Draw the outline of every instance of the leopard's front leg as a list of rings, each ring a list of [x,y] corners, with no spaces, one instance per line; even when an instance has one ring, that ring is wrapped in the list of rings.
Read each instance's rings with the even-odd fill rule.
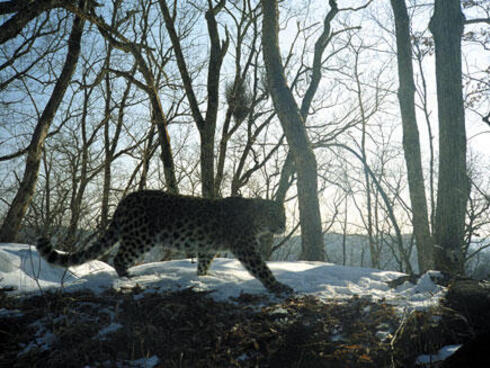
[[[216,254],[215,252],[205,252],[202,251],[198,252],[198,260],[197,275],[199,276],[203,276],[207,274],[209,270],[211,264]]]
[[[291,294],[295,291],[290,287],[277,281],[267,265],[263,260],[258,252],[256,246],[257,246],[256,241],[253,248],[250,244],[242,244],[237,249],[233,249],[233,252],[247,270],[255,277],[271,292],[277,295],[286,294]]]

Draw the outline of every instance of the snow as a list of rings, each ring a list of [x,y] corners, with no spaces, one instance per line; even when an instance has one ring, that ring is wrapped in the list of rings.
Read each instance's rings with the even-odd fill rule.
[[[439,350],[437,354],[431,355],[421,355],[417,357],[416,364],[419,366],[424,366],[431,367],[435,362],[442,361],[446,359],[457,351],[462,345],[449,345],[443,347]]]
[[[0,308],[0,318],[4,317],[5,318],[22,317],[23,315],[23,313],[19,310],[15,309],[13,310],[9,310],[5,308]]]
[[[32,326],[37,327],[37,330],[32,341],[24,347],[24,349],[18,353],[18,356],[21,356],[30,352],[34,349],[40,352],[48,350],[53,342],[56,340],[56,336],[49,330],[44,327],[39,320],[32,324]]]
[[[110,367],[117,366],[115,367],[122,368],[130,367],[133,368],[152,368],[158,365],[159,363],[159,358],[156,356],[151,356],[129,361],[124,361],[121,365],[121,362],[116,362],[115,366],[114,364],[114,363],[110,361],[105,362],[102,366],[105,367],[105,366]],[[91,366],[86,366],[83,368],[91,368]]]
[[[13,288],[13,293],[21,294],[38,293],[45,290],[63,288],[66,292],[88,289],[98,292],[111,288],[119,290],[131,289],[138,285],[144,290],[134,298],[142,297],[147,293],[159,290],[163,292],[191,287],[198,291],[212,291],[211,295],[217,300],[226,300],[232,297],[238,297],[240,293],[263,294],[267,292],[261,283],[247,272],[237,259],[216,258],[211,267],[210,275],[200,277],[196,275],[196,263],[188,259],[148,263],[130,268],[131,278],[119,278],[112,267],[102,261],[92,261],[80,266],[66,269],[48,264],[39,256],[34,246],[8,243],[0,245],[0,288]],[[439,275],[436,271],[429,272],[421,277],[416,285],[407,282],[394,289],[390,288],[387,282],[404,275],[398,272],[356,267],[341,266],[324,262],[289,261],[285,262],[267,262],[277,279],[293,288],[298,295],[310,294],[326,301],[334,300],[343,301],[355,295],[384,301],[405,310],[424,309],[436,304],[445,293],[445,289],[431,281]]]
[[[0,244],[0,287],[14,287],[17,293],[29,293],[39,291],[42,289],[66,287],[72,290],[83,288],[99,288],[109,286],[109,281],[114,278],[115,272],[111,266],[99,261],[93,261],[81,266],[73,267],[67,271],[63,268],[53,266],[49,264],[41,258],[34,247],[22,244],[10,244]]]
[[[114,323],[114,322],[102,329],[98,332],[97,337],[103,340],[105,337],[105,335],[112,333],[124,327],[123,326],[123,325],[118,323]]]
[[[143,264],[130,269],[131,278],[119,278],[113,268],[104,262],[96,261],[89,262],[83,265],[66,269],[48,264],[39,256],[35,247],[23,244],[0,243],[0,288],[18,295],[38,294],[45,291],[62,289],[67,292],[89,289],[97,293],[112,288],[118,290],[130,290],[138,286],[139,293],[132,296],[136,299],[143,298],[146,293],[172,291],[191,287],[198,291],[211,291],[211,296],[217,300],[228,300],[243,293],[268,295],[273,300],[274,296],[268,293],[261,283],[247,272],[237,259],[215,258],[208,276],[198,277],[196,273],[197,263],[188,259]],[[297,295],[313,295],[326,302],[348,300],[353,296],[372,298],[375,301],[382,301],[394,305],[401,314],[434,306],[444,296],[446,289],[433,282],[441,275],[435,271],[429,271],[421,277],[415,285],[407,281],[396,288],[390,288],[387,283],[404,275],[398,272],[356,267],[341,266],[324,262],[289,261],[285,262],[276,261],[267,263],[277,279],[293,288]],[[34,349],[43,350],[48,349],[54,338],[53,333],[37,320],[39,325],[32,342],[25,345],[19,355],[25,354]],[[418,357],[417,363],[423,365],[443,359],[454,352],[459,346],[447,346],[435,355],[425,355]],[[99,331],[97,338],[104,340],[105,336],[123,327],[113,321],[114,310],[106,308],[111,321],[109,325]],[[137,367],[152,367],[159,364],[158,357],[154,356],[133,361],[125,361],[126,366]],[[377,337],[382,341],[393,338],[389,326],[381,324],[377,328]],[[1,308],[0,316],[21,317],[22,311]],[[332,333],[332,340],[342,340],[341,332],[334,329]],[[287,310],[278,306],[271,314],[287,314]],[[369,305],[362,313],[370,313]]]
[[[127,363],[129,367],[140,367],[151,368],[156,366],[159,362],[159,358],[157,356],[153,356],[151,357],[138,359],[136,360],[125,362]]]

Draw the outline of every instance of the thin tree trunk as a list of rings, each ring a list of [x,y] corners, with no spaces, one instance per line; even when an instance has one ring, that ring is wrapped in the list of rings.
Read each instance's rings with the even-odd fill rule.
[[[159,4],[172,45],[185,91],[191,110],[192,115],[200,134],[201,145],[200,146],[200,161],[201,171],[202,193],[204,197],[215,197],[214,167],[215,135],[217,116],[219,105],[219,83],[221,66],[229,45],[229,41],[228,34],[225,40],[221,43],[219,36],[216,16],[224,7],[226,1],[221,1],[213,8],[211,1],[205,15],[210,41],[210,57],[207,80],[207,106],[205,119],[201,114],[195,93],[194,92],[191,79],[181,47],[180,40],[175,28],[174,19],[171,15],[166,0],[159,0]]]
[[[94,18],[75,9],[70,8],[70,10],[75,11],[85,17],[98,26],[99,30],[106,39],[110,42],[113,47],[132,54],[139,69],[145,80],[146,84],[136,83],[136,80],[126,73],[122,73],[123,76],[132,81],[140,88],[148,94],[151,106],[153,123],[157,126],[161,153],[160,157],[163,165],[165,179],[167,187],[167,191],[175,194],[179,192],[177,180],[175,174],[175,168],[169,134],[168,133],[168,122],[159,95],[154,75],[143,56],[139,47],[125,38],[125,37],[119,34],[116,36],[123,41],[119,41],[114,38],[112,33],[113,29],[98,18]]]
[[[63,7],[65,2],[61,0],[37,0],[35,4],[24,1],[5,1],[0,4],[2,7],[2,14],[8,14],[17,13],[12,16],[0,26],[0,44],[2,44],[18,35],[25,27],[28,23],[37,17],[42,13],[48,10]]]
[[[366,228],[368,236],[368,243],[370,251],[371,267],[375,268],[379,268],[377,255],[373,233],[373,212],[371,186],[367,163],[366,137],[367,133],[366,131],[367,121],[364,107],[364,103],[362,98],[361,83],[359,78],[360,76],[358,69],[358,60],[359,54],[355,53],[355,59],[354,74],[356,82],[356,90],[360,113],[362,127],[361,132],[361,144],[360,146],[362,159],[365,164],[363,166],[364,178],[366,189],[366,199],[367,221]]]
[[[348,195],[345,196],[344,211],[344,218],[342,224],[342,265],[346,265],[347,258],[346,251],[347,230],[348,212]]]
[[[156,123],[161,151],[161,158],[164,168],[164,174],[167,186],[167,190],[171,193],[176,194],[179,192],[177,178],[176,180],[175,169],[170,141],[170,139],[167,128],[168,123],[155,85],[151,85],[149,91],[149,95],[152,107],[152,114],[155,125]],[[148,80],[147,78],[148,83],[155,83],[154,79]]]
[[[398,95],[402,119],[404,156],[406,163],[410,198],[412,206],[412,220],[417,249],[419,270],[422,273],[433,267],[433,242],[430,232],[427,204],[421,160],[420,143],[415,111],[415,103],[414,99],[415,87],[413,78],[412,55],[409,26],[409,18],[404,0],[391,0],[395,22],[397,49],[399,84]]]
[[[126,103],[133,85],[128,79],[120,104],[118,112],[114,135],[111,139],[109,135],[111,107],[112,93],[109,81],[109,75],[106,75],[105,83],[106,91],[105,122],[104,127],[104,148],[105,152],[104,169],[104,176],[102,200],[101,212],[100,229],[104,230],[108,226],[109,220],[109,198],[112,174],[111,165],[114,160],[117,146],[123,125],[125,114]],[[131,70],[133,74],[136,70],[136,63]],[[111,52],[109,51],[107,60],[109,61]]]
[[[64,3],[63,7],[68,10],[89,21],[96,26],[104,37],[116,48],[133,55],[141,73],[145,79],[146,85],[137,82],[133,77],[127,73],[120,73],[126,78],[131,80],[148,94],[151,104],[154,123],[157,125],[159,141],[161,150],[161,158],[164,168],[164,174],[168,191],[172,193],[178,193],[178,185],[175,173],[175,169],[169,135],[167,129],[167,121],[158,92],[155,79],[152,71],[147,64],[141,52],[141,47],[130,41],[111,26],[107,25],[102,18],[94,16],[85,12],[81,9],[69,3]]]
[[[31,202],[37,182],[42,154],[45,140],[52,122],[65,93],[76,67],[80,52],[80,44],[84,25],[84,21],[77,16],[75,16],[70,36],[68,42],[68,50],[65,62],[61,73],[54,87],[50,98],[35,128],[28,150],[24,175],[19,188],[11,205],[5,220],[0,230],[0,241],[5,242],[14,242],[20,229],[22,221]]]
[[[153,141],[155,133],[155,127],[153,124],[150,129],[143,153],[141,161],[142,161],[141,166],[141,174],[140,179],[138,185],[138,190],[142,190],[146,188],[149,170],[150,161],[153,154]]]
[[[221,44],[218,31],[218,26],[216,20],[216,16],[220,10],[224,7],[226,1],[222,1],[213,8],[210,1],[209,8],[205,15],[210,41],[210,56],[207,80],[207,107],[204,125],[199,128],[201,139],[201,166],[202,192],[204,197],[214,197],[215,193],[214,170],[215,136],[217,118],[219,106],[219,87],[221,66],[229,45],[228,34],[225,41]]]
[[[111,170],[111,165],[114,152],[111,150],[111,146],[109,133],[111,106],[112,93],[108,74],[106,74],[105,79],[106,96],[105,100],[105,114],[106,122],[104,126],[104,147],[105,153],[103,177],[102,202],[101,205],[101,214],[99,226],[101,230],[106,229],[109,221],[109,199],[111,180],[112,173]],[[111,51],[109,49],[108,54],[108,60],[110,60],[110,55]]]
[[[462,247],[464,243],[465,210],[470,188],[466,167],[466,138],[464,108],[462,90],[461,39],[464,27],[464,16],[461,10],[461,4],[459,0],[436,0],[434,13],[429,24],[429,28],[434,37],[435,45],[437,93],[439,125],[439,173],[435,231],[436,246],[435,251],[435,268],[452,274],[460,274],[464,272],[464,262],[462,254]]]
[[[376,187],[380,194],[383,201],[385,205],[388,216],[394,228],[396,240],[397,240],[396,244],[400,253],[400,256],[406,268],[406,272],[413,275],[413,269],[412,269],[408,253],[404,250],[403,245],[403,240],[400,228],[396,220],[392,204],[389,199],[386,193],[382,187],[374,174],[361,154],[358,153],[349,147],[343,144],[339,143],[329,143],[323,147],[338,147],[346,150],[354,155],[358,159],[363,163],[365,169],[370,176],[373,183]]]
[[[285,203],[286,195],[288,190],[292,184],[292,180],[295,173],[296,172],[294,164],[293,156],[290,150],[289,150],[283,165],[281,172],[277,190],[275,194],[275,200],[279,203]]]
[[[334,0],[329,0],[330,11],[327,14],[324,19],[323,30],[315,44],[315,49],[312,66],[311,81],[306,92],[301,104],[300,113],[304,123],[307,119],[312,102],[320,83],[322,75],[322,64],[323,54],[330,40],[331,34],[331,29],[330,24],[338,12],[337,2]],[[275,199],[278,203],[284,203],[287,192],[291,185],[296,171],[293,155],[290,149],[289,150],[282,168],[278,188],[276,192]]]
[[[90,97],[94,89],[84,89],[84,93],[81,118],[80,122],[81,132],[81,146],[78,152],[73,156],[71,165],[72,167],[72,193],[70,201],[70,215],[69,225],[65,235],[63,243],[70,247],[76,243],[78,239],[77,229],[81,215],[83,197],[89,181],[89,150],[95,136],[95,133],[90,137],[87,131],[87,125],[88,109]],[[82,79],[85,84],[85,75]]]
[[[298,176],[298,181],[297,185],[302,239],[302,258],[308,260],[324,260],[324,253],[318,196],[317,173],[317,166],[315,157],[310,144],[302,117],[286,81],[278,44],[278,12],[276,0],[262,0],[263,16],[263,49],[268,83],[274,105],[292,153]]]

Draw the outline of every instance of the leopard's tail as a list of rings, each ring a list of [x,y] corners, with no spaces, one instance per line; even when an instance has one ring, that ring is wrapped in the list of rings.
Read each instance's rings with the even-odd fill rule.
[[[39,238],[36,247],[40,255],[49,263],[65,267],[80,265],[92,260],[96,259],[109,252],[115,245],[118,239],[117,233],[114,228],[114,224],[111,224],[108,230],[94,243],[87,248],[73,253],[67,253],[56,250],[52,245],[50,239],[46,238]]]

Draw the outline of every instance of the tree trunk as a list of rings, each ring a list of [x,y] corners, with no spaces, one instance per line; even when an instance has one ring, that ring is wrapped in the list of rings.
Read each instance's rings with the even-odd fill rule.
[[[409,26],[409,18],[404,0],[391,0],[394,15],[397,47],[399,86],[398,95],[401,113],[403,134],[403,143],[404,155],[406,163],[410,198],[412,206],[412,221],[418,255],[419,272],[425,272],[433,267],[433,242],[430,232],[427,205],[422,168],[419,135],[416,118],[414,97],[415,87],[413,78],[412,55]]]
[[[125,116],[125,110],[128,98],[133,84],[128,80],[118,110],[117,120],[113,137],[111,138],[109,133],[111,121],[110,117],[111,113],[112,88],[110,84],[109,75],[106,75],[105,80],[106,98],[105,107],[104,142],[104,149],[105,153],[104,166],[101,212],[99,227],[102,230],[106,229],[109,223],[109,198],[112,179],[112,173],[111,166],[114,159],[117,146],[122,129]],[[111,49],[109,49],[107,59],[107,64],[109,64],[111,53]],[[135,73],[137,65],[135,64],[130,72]]]
[[[384,190],[362,155],[358,153],[349,147],[343,144],[339,143],[329,143],[324,146],[327,147],[338,147],[343,149],[351,153],[358,159],[363,163],[365,169],[371,178],[372,182],[376,187],[383,201],[389,218],[393,226],[395,232],[396,242],[402,261],[406,268],[406,272],[410,274],[414,273],[412,268],[408,254],[403,247],[403,240],[401,230],[397,222],[392,204]]]
[[[311,80],[301,104],[300,112],[304,123],[308,116],[312,101],[318,89],[322,75],[323,54],[331,38],[331,28],[330,24],[338,12],[337,2],[334,0],[329,0],[330,9],[324,19],[322,32],[315,43],[313,60],[311,72]],[[276,192],[275,199],[277,202],[283,204],[285,200],[287,192],[292,184],[296,170],[292,152],[289,150],[281,171],[280,179],[278,184],[278,188]]]
[[[24,175],[19,188],[9,210],[5,220],[0,230],[0,241],[5,242],[14,242],[20,229],[22,221],[31,202],[35,189],[38,177],[40,164],[45,140],[56,112],[61,102],[76,67],[80,52],[80,45],[84,23],[77,15],[74,19],[71,33],[68,42],[68,51],[64,65],[61,74],[54,87],[50,98],[36,126],[28,149],[25,168]]]
[[[103,174],[103,182],[100,220],[99,227],[102,230],[106,229],[109,222],[109,198],[112,172],[111,167],[114,152],[111,149],[111,144],[109,135],[110,115],[110,107],[112,95],[108,75],[106,75],[105,86],[106,84],[106,97],[105,116],[107,119],[104,126],[104,148],[105,154]]]
[[[348,225],[348,195],[345,196],[344,211],[344,218],[342,224],[342,264],[344,267],[347,263],[346,264],[347,259],[346,252],[347,229]]]
[[[118,37],[123,41],[116,40],[111,33],[112,28],[99,19],[95,19],[97,26],[104,37],[110,42],[113,47],[132,54],[138,67],[146,82],[146,86],[140,83],[135,83],[148,94],[152,110],[152,122],[157,126],[159,142],[161,150],[160,156],[163,166],[165,179],[168,192],[176,194],[179,192],[178,184],[175,174],[175,168],[169,134],[168,133],[168,122],[162,106],[161,100],[159,96],[157,83],[152,70],[144,58],[140,47],[129,41],[119,33]],[[129,75],[122,74],[128,79],[137,82]],[[94,22],[93,18],[89,19]],[[82,13],[83,16],[87,16]],[[76,11],[76,9],[71,10]]]
[[[302,238],[302,258],[308,260],[324,260],[324,253],[321,226],[321,221],[317,191],[317,166],[315,157],[310,144],[302,117],[290,90],[287,85],[279,49],[278,38],[278,12],[276,0],[262,0],[263,16],[263,49],[268,83],[274,105],[292,153],[299,180],[297,184]]]
[[[198,127],[201,139],[201,165],[202,193],[204,197],[211,198],[215,196],[214,167],[215,139],[215,134],[219,105],[219,87],[221,66],[228,48],[229,42],[228,38],[221,44],[218,31],[218,26],[216,20],[216,16],[226,2],[219,3],[214,9],[209,1],[210,6],[205,15],[210,41],[210,56],[207,80],[207,109],[204,124]]]
[[[223,8],[226,2],[222,1],[213,7],[211,1],[205,15],[210,41],[210,57],[207,80],[207,106],[205,119],[201,114],[198,102],[192,86],[192,82],[182,50],[179,38],[175,28],[174,19],[171,15],[166,0],[159,0],[159,4],[172,45],[187,98],[190,106],[191,112],[200,134],[201,143],[200,150],[200,158],[202,189],[202,196],[210,198],[215,196],[214,166],[215,136],[216,124],[219,106],[219,88],[220,72],[223,60],[229,45],[228,34],[225,40],[221,43],[219,36],[216,16]]]
[[[151,158],[153,154],[153,141],[155,133],[155,125],[152,125],[149,132],[146,145],[143,152],[141,162],[142,160],[141,167],[141,174],[138,186],[138,190],[144,190],[147,186],[147,182]]]
[[[1,25],[0,30],[0,45],[20,34],[27,24],[44,12],[48,10],[63,7],[65,1],[59,0],[37,0],[35,4],[23,1],[6,1],[1,3],[2,7],[2,14],[9,14],[16,13]]]
[[[354,74],[356,85],[357,98],[360,112],[361,124],[361,138],[360,151],[363,163],[364,179],[366,191],[366,202],[367,218],[366,229],[368,237],[368,244],[370,251],[371,267],[375,268],[379,268],[379,258],[377,255],[376,246],[373,233],[374,234],[372,197],[370,176],[368,171],[366,141],[367,131],[367,120],[364,107],[364,103],[362,97],[362,90],[360,78],[360,74],[358,68],[358,54],[356,53],[355,57]]]
[[[464,261],[462,255],[462,247],[464,243],[464,234],[465,212],[470,187],[466,169],[466,142],[465,121],[462,88],[461,39],[464,27],[464,17],[462,13],[459,0],[436,0],[434,13],[429,24],[429,28],[434,37],[435,46],[437,91],[439,130],[439,175],[435,230],[435,268],[452,274],[462,274],[464,270]]]

